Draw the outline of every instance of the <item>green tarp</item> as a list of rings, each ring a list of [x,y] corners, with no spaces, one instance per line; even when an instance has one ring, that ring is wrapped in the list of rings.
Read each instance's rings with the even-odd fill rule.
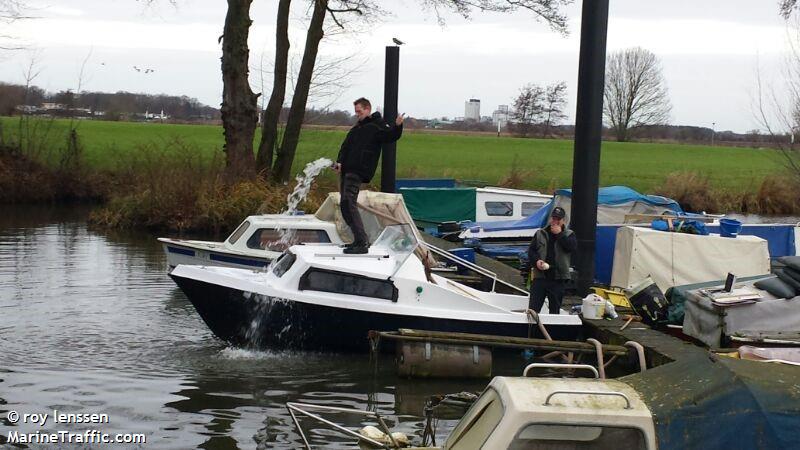
[[[401,188],[400,190],[407,208],[417,224],[424,227],[434,226],[442,222],[471,220],[475,222],[476,214],[476,188]]]
[[[713,355],[694,355],[643,372],[620,378],[638,391],[653,414],[659,450],[724,449],[800,449],[800,368],[791,365],[742,360]]]

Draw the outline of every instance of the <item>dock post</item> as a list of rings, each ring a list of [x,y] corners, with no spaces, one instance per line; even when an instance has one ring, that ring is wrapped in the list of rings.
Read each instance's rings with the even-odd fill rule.
[[[384,98],[384,108],[383,113],[384,119],[388,124],[393,125],[398,115],[399,68],[399,46],[387,46],[385,56],[385,75]],[[396,173],[396,142],[383,144],[381,163],[381,192],[395,193]]]
[[[584,0],[582,8],[581,37],[575,130],[572,188],[572,199],[570,225],[578,240],[578,246],[574,261],[578,274],[577,287],[579,296],[586,295],[593,282],[595,270],[595,249],[597,214],[597,199],[599,184],[599,172],[601,147],[604,83],[609,0]]]

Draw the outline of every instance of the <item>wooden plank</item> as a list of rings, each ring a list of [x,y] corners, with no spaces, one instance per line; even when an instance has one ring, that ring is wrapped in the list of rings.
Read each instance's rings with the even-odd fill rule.
[[[524,338],[507,336],[449,332],[443,332],[407,329],[400,329],[394,337],[386,336],[392,338],[401,339],[405,338],[438,339],[452,341],[458,341],[475,345],[481,344],[498,346],[502,344],[507,344],[522,348],[534,347],[588,353],[596,352],[594,345],[585,342],[549,340],[534,338]],[[603,351],[620,354],[628,354],[628,348],[623,346],[615,345],[603,345]]]

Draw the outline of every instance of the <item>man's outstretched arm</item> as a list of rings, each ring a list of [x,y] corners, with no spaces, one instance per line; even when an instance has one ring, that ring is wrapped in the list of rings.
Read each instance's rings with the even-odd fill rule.
[[[381,141],[385,143],[393,142],[398,140],[401,138],[403,129],[403,123],[405,118],[405,114],[403,113],[396,118],[394,127],[387,124],[386,128],[383,129],[381,135]]]

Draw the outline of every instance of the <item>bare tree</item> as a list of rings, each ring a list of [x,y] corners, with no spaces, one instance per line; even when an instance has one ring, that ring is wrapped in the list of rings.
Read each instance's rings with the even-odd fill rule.
[[[797,0],[780,0],[779,5],[779,11],[782,16],[787,19],[791,16],[792,12],[797,8]]]
[[[554,30],[563,34],[567,34],[567,17],[562,11],[562,7],[571,4],[574,0],[418,0],[423,7],[434,11],[440,23],[444,23],[442,12],[447,11],[455,12],[465,18],[469,18],[474,11],[486,12],[513,13],[522,10],[526,10],[534,14],[537,19],[542,20]]]
[[[283,182],[288,180],[299,140],[300,132],[304,118],[309,93],[314,83],[314,76],[320,43],[325,34],[324,28],[326,14],[338,29],[345,29],[347,22],[347,17],[357,16],[363,20],[367,20],[384,12],[375,1],[369,0],[314,0],[314,8],[308,29],[302,61],[298,73],[291,105],[283,137],[272,170],[272,175],[275,180]]]
[[[291,0],[279,0],[276,25],[275,61],[274,65],[273,86],[268,105],[262,115],[262,133],[256,160],[256,169],[268,177],[273,161],[273,156],[278,140],[278,124],[280,112],[284,104],[287,75],[288,56],[290,47],[288,33],[290,6]]]
[[[671,110],[668,92],[658,57],[646,49],[636,47],[613,53],[608,58],[606,66],[604,101],[604,116],[611,125],[618,141],[628,141],[630,129],[638,126],[667,124]]]
[[[800,146],[797,140],[800,129],[800,17],[789,24],[790,32],[788,36],[789,49],[784,61],[784,70],[780,81],[777,85],[765,83],[763,79],[759,68],[756,72],[756,92],[753,108],[756,120],[771,138],[778,150],[782,164],[796,183],[800,187]]]
[[[223,34],[220,38],[222,45],[221,67],[223,80],[223,96],[221,111],[225,139],[224,150],[226,154],[226,177],[230,180],[255,176],[255,159],[253,153],[253,143],[258,114],[257,101],[258,96],[252,92],[249,82],[249,50],[247,42],[252,21],[249,15],[251,0],[228,0],[228,5]]]
[[[262,135],[256,160],[257,170],[269,179],[275,154],[282,144],[281,133],[279,129],[280,113],[284,106],[287,87],[292,93],[297,90],[300,72],[302,67],[289,53],[290,45],[288,37],[289,11],[289,0],[280,0],[276,30],[275,63],[272,74],[273,88],[269,98],[269,103],[262,116]],[[358,52],[332,58],[323,56],[320,48],[315,62],[308,91],[306,103],[313,101],[321,111],[330,107],[333,103],[349,85],[349,80],[360,71],[357,67],[365,63],[357,59]],[[369,23],[376,12],[384,12],[364,3],[364,8],[369,10],[361,14],[356,14],[361,20],[357,23],[346,19],[353,14],[342,17],[330,12],[339,10],[329,5],[327,16],[330,23],[325,25],[323,31],[323,39],[327,41],[339,35],[350,35],[356,31],[359,24]],[[259,70],[263,79],[265,71],[263,65]],[[325,101],[326,105],[319,105],[319,101]],[[339,28],[346,25],[347,29]]]
[[[31,7],[21,0],[0,0],[0,24],[9,25],[19,20],[28,19],[33,18],[29,14]],[[19,50],[23,48],[22,46],[13,44],[14,37],[0,31],[0,50]]]
[[[513,108],[510,117],[514,123],[514,127],[518,135],[525,137],[532,131],[534,124],[540,120],[544,111],[545,91],[542,87],[534,84],[527,84],[521,88],[519,94],[514,100]]]
[[[272,171],[273,175],[277,181],[287,181],[290,177],[290,173],[296,151],[305,110],[311,81],[320,41],[324,34],[323,28],[325,16],[328,9],[328,0],[314,0],[314,8],[306,39],[306,43],[300,70],[283,138]]]
[[[567,102],[566,98],[567,86],[565,82],[561,81],[550,85],[546,87],[544,95],[542,133],[542,137],[548,137],[552,126],[556,126],[567,116],[564,112]]]

